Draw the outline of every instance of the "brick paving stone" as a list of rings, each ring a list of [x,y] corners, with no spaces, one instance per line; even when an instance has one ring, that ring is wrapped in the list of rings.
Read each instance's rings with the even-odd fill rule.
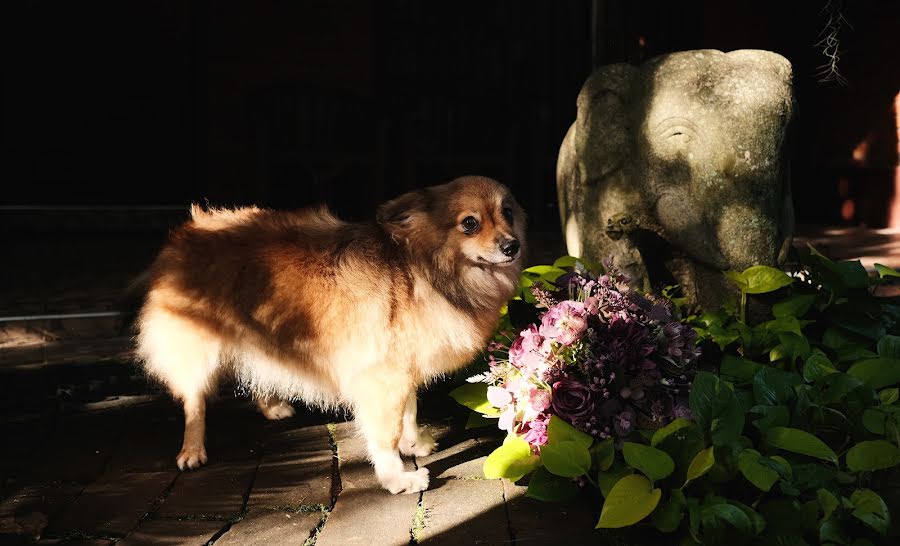
[[[0,503],[0,535],[15,535],[33,537],[41,536],[49,522],[62,510],[74,500],[83,489],[82,485],[70,484],[38,484],[22,486],[14,489],[6,495]]]
[[[215,516],[225,518],[235,517],[240,513],[256,469],[256,462],[223,462],[206,465],[195,470],[182,472],[177,479],[171,492],[160,507],[158,515],[164,517],[199,516],[204,517]]]
[[[278,432],[268,440],[253,486],[248,505],[250,509],[266,507],[271,508],[298,507],[302,505],[320,504],[330,507],[332,501],[331,480],[333,457],[327,428],[322,425]]]
[[[352,423],[338,423],[335,433],[337,443],[342,490],[316,542],[317,546],[340,546],[352,544],[370,544],[382,546],[407,545],[411,539],[410,530],[420,495],[392,495],[380,487],[371,466],[366,458],[365,440],[357,434]],[[412,463],[407,463],[409,470],[413,469]]]
[[[55,546],[59,545],[72,546],[110,546],[116,543],[110,540],[106,540],[99,538],[80,540],[72,540],[65,538],[49,538],[37,542],[38,546]]]
[[[316,546],[341,546],[359,544],[383,546],[407,546],[411,538],[410,530],[417,507],[419,498],[418,494],[393,495],[380,488],[360,488],[356,487],[342,491],[317,540]]]
[[[312,534],[325,516],[322,512],[295,513],[275,510],[251,510],[247,517],[232,525],[230,529],[215,542],[216,546],[258,546],[281,545],[302,545]]]
[[[90,535],[121,536],[133,528],[176,477],[177,471],[167,472],[127,473],[105,474],[96,482],[88,486],[69,508],[63,512],[50,528],[51,533],[56,536],[62,536],[77,532]]]
[[[510,542],[507,514],[504,502],[504,488],[500,480],[461,480],[451,479],[435,488],[424,491],[423,504],[426,510],[424,528],[418,531],[416,538],[420,544],[439,545],[479,544],[494,545]]]
[[[119,411],[106,411],[94,413],[64,416],[55,425],[51,434],[34,454],[33,461],[21,472],[26,479],[49,481],[89,483],[95,480],[101,475],[114,447],[117,445],[123,421],[123,413]]]
[[[122,540],[117,542],[117,546],[151,546],[198,545],[205,544],[228,524],[222,521],[156,519],[144,522],[137,530],[131,533]]]
[[[593,529],[599,517],[600,503],[585,496],[567,503],[556,503],[544,502],[525,497],[526,487],[514,484],[506,480],[502,480],[508,509],[510,527],[517,543],[528,544],[563,544],[574,546],[593,544],[604,544],[608,542],[604,537],[607,533]],[[558,524],[565,521],[565,525]]]
[[[4,488],[11,484],[26,466],[31,466],[32,455],[43,442],[50,429],[51,421],[47,414],[38,414],[31,416],[27,416],[19,421],[0,424],[0,438],[4,439],[0,444],[0,488]]]
[[[429,470],[433,480],[458,479],[484,479],[482,468],[486,456],[482,455],[482,451],[477,440],[470,438],[425,457],[415,459],[419,466],[426,466]]]
[[[177,470],[175,459],[180,449],[183,437],[183,424],[180,410],[171,402],[167,400],[153,402],[144,407],[129,409],[124,427],[125,431],[106,468],[106,473],[119,472],[145,472]]]

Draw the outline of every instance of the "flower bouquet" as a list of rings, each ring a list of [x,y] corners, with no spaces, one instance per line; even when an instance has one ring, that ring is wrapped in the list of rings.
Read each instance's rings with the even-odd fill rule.
[[[508,433],[506,442],[489,457],[484,468],[487,477],[504,477],[516,480],[533,471],[528,495],[550,501],[572,496],[587,482],[603,489],[590,473],[591,469],[610,470],[617,450],[650,447],[625,441],[634,433],[658,430],[678,419],[690,419],[688,398],[694,365],[699,355],[694,330],[673,316],[673,305],[666,299],[629,290],[628,277],[607,263],[602,274],[595,274],[571,258],[552,267],[540,266],[525,271],[526,292],[521,295],[539,311],[539,322],[528,325],[515,338],[499,336],[488,346],[489,371],[469,378],[467,384],[453,392],[453,397],[488,418],[495,418],[498,427]],[[571,272],[555,266],[572,264]]]

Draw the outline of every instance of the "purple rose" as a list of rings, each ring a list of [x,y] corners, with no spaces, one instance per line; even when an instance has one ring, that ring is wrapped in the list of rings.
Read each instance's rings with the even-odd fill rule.
[[[565,378],[554,383],[551,403],[554,413],[572,423],[580,423],[586,421],[592,414],[594,410],[594,403],[591,389],[580,382],[569,378]]]

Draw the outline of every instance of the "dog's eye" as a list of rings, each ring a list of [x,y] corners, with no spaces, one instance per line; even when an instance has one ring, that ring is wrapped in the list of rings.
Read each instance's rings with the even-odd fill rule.
[[[509,207],[504,207],[502,210],[502,214],[505,220],[511,225],[513,224],[513,212],[511,208]]]
[[[467,216],[462,220],[461,225],[465,233],[470,234],[477,230],[479,226],[479,223],[477,219],[471,216]]]

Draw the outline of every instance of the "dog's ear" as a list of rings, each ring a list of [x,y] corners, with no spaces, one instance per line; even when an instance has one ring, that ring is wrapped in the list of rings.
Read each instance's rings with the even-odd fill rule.
[[[380,206],[376,215],[376,221],[386,229],[391,235],[406,238],[410,232],[414,230],[417,224],[425,218],[427,202],[425,190],[419,190],[404,194]]]

